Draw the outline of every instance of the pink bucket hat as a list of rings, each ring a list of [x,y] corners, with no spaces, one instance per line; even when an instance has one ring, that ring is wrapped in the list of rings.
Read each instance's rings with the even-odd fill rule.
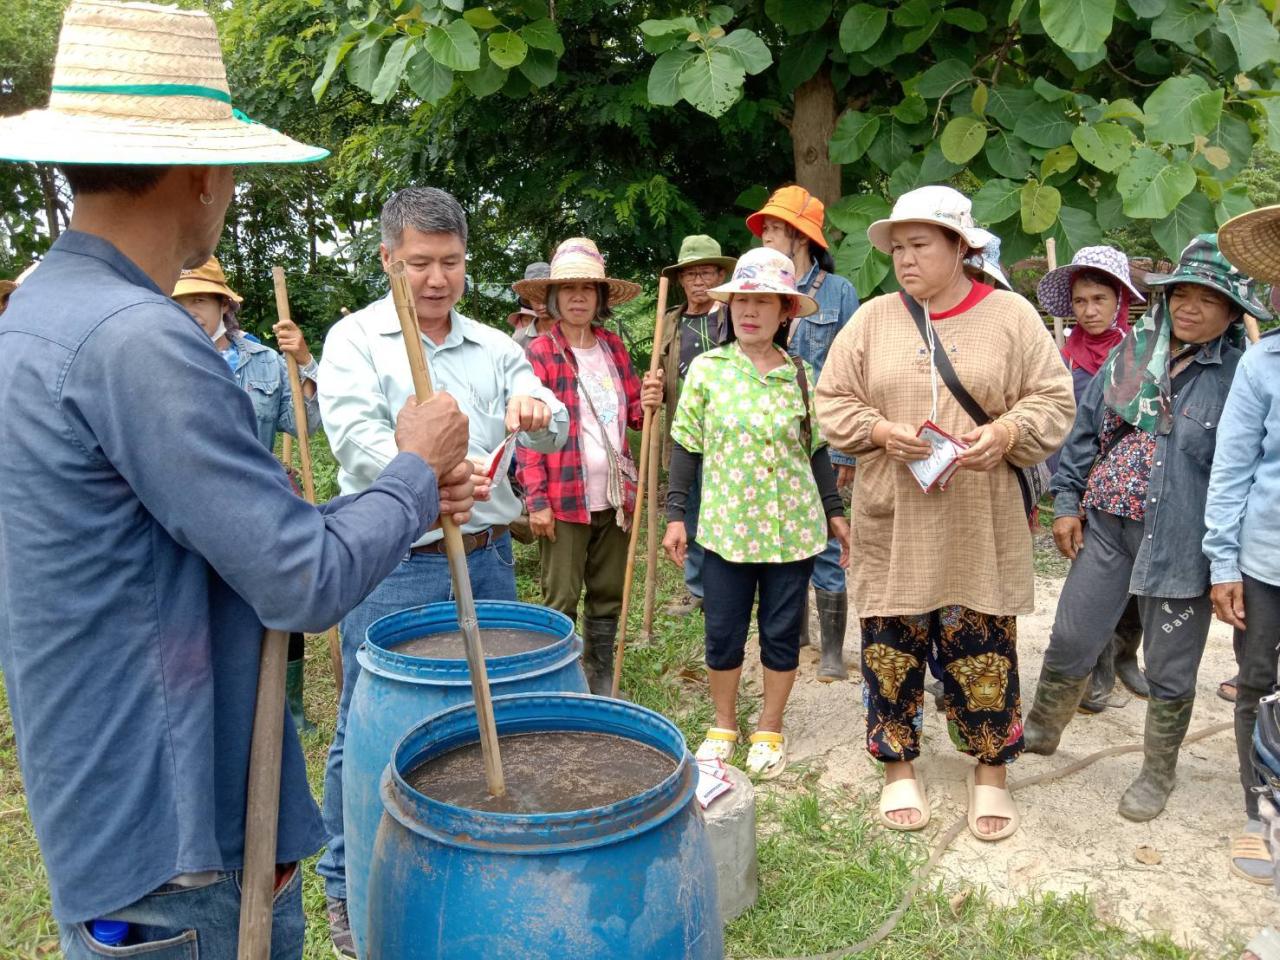
[[[1141,303],[1146,300],[1132,283],[1128,260],[1122,252],[1112,246],[1101,245],[1080,248],[1070,263],[1047,273],[1038,284],[1037,295],[1041,308],[1051,316],[1068,317],[1072,315],[1072,300],[1071,287],[1076,274],[1085,269],[1095,270],[1113,277],[1129,290],[1134,302]]]
[[[770,294],[793,298],[796,303],[796,317],[808,316],[818,311],[817,302],[812,297],[799,293],[796,287],[794,264],[791,259],[782,253],[767,247],[760,247],[749,250],[738,259],[732,276],[728,282],[707,291],[707,296],[727,303],[733,293]]]

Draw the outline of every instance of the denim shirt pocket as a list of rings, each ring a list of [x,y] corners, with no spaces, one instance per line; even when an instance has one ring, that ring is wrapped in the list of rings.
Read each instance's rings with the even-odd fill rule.
[[[1216,441],[1217,416],[1221,407],[1192,402],[1182,409],[1176,419],[1174,431],[1177,450],[1205,468],[1212,465]]]
[[[273,381],[257,378],[250,378],[246,383],[246,390],[251,400],[254,410],[256,419],[261,423],[269,423],[275,425],[279,408],[281,385],[278,380]]]

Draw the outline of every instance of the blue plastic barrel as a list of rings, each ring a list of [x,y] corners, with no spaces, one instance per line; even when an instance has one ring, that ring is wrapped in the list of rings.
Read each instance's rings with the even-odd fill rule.
[[[660,783],[626,800],[595,808],[551,814],[490,813],[454,806],[424,796],[405,783],[404,775],[426,761],[478,739],[476,715],[471,707],[454,708],[420,723],[399,742],[380,784],[384,806],[370,873],[367,960],[562,960],[566,958],[718,960],[723,957],[722,925],[718,911],[715,866],[700,808],[695,800],[696,766],[677,727],[659,714],[623,701],[580,695],[525,694],[493,700],[499,735],[561,731],[586,731],[613,734],[656,747],[677,761],[676,769]]]
[[[382,810],[378,783],[397,741],[424,718],[472,699],[469,670],[465,659],[432,659],[396,653],[394,646],[421,636],[459,629],[455,604],[447,601],[411,608],[374,621],[356,655],[361,668],[349,705],[343,761],[343,816],[348,904],[357,948],[363,957],[367,878],[374,838]],[[536,605],[502,601],[476,601],[476,613],[481,628],[509,628],[547,633],[548,645],[514,655],[485,658],[492,695],[526,692],[586,692],[588,688],[580,661],[582,645],[571,620],[562,613]]]

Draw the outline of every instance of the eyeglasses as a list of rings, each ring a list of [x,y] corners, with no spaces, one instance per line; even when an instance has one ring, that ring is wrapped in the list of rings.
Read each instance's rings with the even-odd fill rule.
[[[722,272],[719,268],[685,268],[680,275],[681,279],[691,281],[700,280],[706,283],[713,283],[720,279]]]

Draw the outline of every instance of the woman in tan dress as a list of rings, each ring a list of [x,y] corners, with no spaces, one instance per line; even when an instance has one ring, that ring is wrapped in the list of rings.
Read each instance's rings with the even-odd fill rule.
[[[1016,468],[1039,464],[1060,444],[1071,426],[1075,408],[1069,374],[1036,310],[1022,297],[967,278],[962,261],[995,238],[972,222],[969,199],[948,187],[927,186],[901,196],[890,217],[869,228],[870,242],[891,255],[902,291],[865,302],[833,344],[815,394],[820,424],[830,444],[859,458],[854,490],[852,590],[862,626],[862,661],[869,752],[886,766],[879,814],[884,825],[897,830],[919,830],[929,821],[929,803],[914,770],[923,719],[925,661],[932,649],[943,669],[946,713],[951,739],[978,762],[969,779],[969,828],[980,840],[999,840],[1015,832],[1019,818],[1005,783],[1005,768],[1022,750],[1015,616],[1033,609],[1032,537]],[[936,449],[917,434],[930,421],[939,445],[946,435],[958,441],[957,471],[925,492],[915,474]],[[946,383],[947,366],[986,416],[982,423],[969,414]],[[953,458],[942,448],[940,463]]]

